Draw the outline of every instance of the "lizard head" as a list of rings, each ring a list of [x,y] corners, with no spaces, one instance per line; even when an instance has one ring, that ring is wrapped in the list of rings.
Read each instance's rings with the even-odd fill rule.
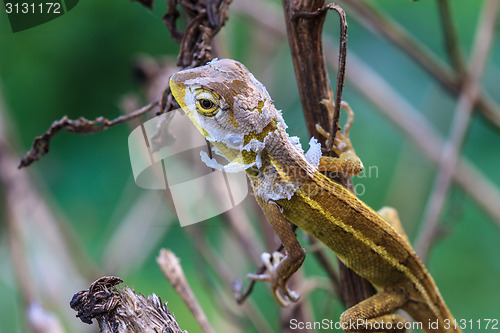
[[[276,110],[269,94],[266,89],[249,71],[245,66],[235,60],[227,59],[216,59],[203,66],[181,71],[173,75],[170,79],[170,87],[174,97],[185,112],[201,133],[219,149],[231,161],[235,152],[240,153],[251,138],[255,137],[262,133],[261,137],[266,135],[262,132],[269,124],[281,126],[285,126],[280,111]]]

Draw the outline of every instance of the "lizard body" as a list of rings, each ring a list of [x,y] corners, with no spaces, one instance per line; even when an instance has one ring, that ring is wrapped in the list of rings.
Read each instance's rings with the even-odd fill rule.
[[[309,143],[311,147],[305,154],[297,138],[288,136],[284,121],[264,86],[240,63],[229,59],[213,60],[205,66],[178,72],[171,77],[170,86],[175,98],[199,130],[215,146],[215,152],[226,157],[230,163],[224,167],[202,153],[202,160],[211,167],[231,172],[245,171],[249,178],[258,202],[284,246],[287,255],[278,264],[266,263],[270,274],[253,276],[254,279],[270,281],[275,295],[279,302],[286,303],[298,300],[298,296],[286,286],[287,281],[300,267],[305,257],[305,250],[301,247],[288,223],[291,222],[318,239],[335,253],[346,265],[371,283],[377,289],[377,294],[349,309],[340,318],[345,323],[362,319],[374,322],[404,323],[404,319],[393,312],[403,308],[416,322],[422,322],[424,331],[438,333],[462,331],[453,327],[453,317],[444,302],[432,278],[407,241],[382,217],[343,186],[324,176],[320,171],[326,170],[359,173],[363,167],[349,158],[341,159],[321,156],[321,145],[313,138]],[[373,332],[381,329],[370,329],[366,323],[357,325],[356,332]],[[401,329],[382,329],[389,332],[405,332]],[[438,323],[438,327],[429,327],[429,321]]]

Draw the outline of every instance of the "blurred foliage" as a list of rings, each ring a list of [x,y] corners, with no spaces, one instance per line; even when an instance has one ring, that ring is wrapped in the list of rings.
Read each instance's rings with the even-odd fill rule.
[[[132,75],[132,64],[139,53],[155,56],[176,55],[179,48],[170,38],[161,18],[165,4],[158,2],[153,13],[137,4],[121,0],[87,0],[62,17],[39,27],[12,34],[5,13],[0,13],[0,86],[10,121],[9,130],[20,155],[28,150],[34,137],[44,132],[53,121],[67,115],[71,118],[82,116],[91,119],[100,116],[114,118],[120,114],[119,102],[124,94],[140,91]],[[100,275],[120,273],[99,271],[102,252],[127,208],[146,191],[135,186],[128,157],[127,138],[132,128],[122,125],[88,137],[61,132],[52,141],[50,153],[28,169],[30,174],[59,217],[76,236]],[[458,187],[454,186],[442,217],[447,235],[434,246],[428,266],[456,318],[470,319],[498,318],[500,286],[500,232],[498,226]],[[344,97],[357,113],[351,138],[366,167],[375,166],[377,172],[356,181],[366,189],[361,198],[373,207],[388,205],[397,207],[411,239],[416,235],[421,216],[434,176],[435,168],[396,127],[347,84]],[[270,43],[246,16],[229,11],[231,15],[219,41],[226,56],[242,61],[268,88],[278,108],[282,109],[291,134],[301,136],[303,142],[308,142],[286,39],[274,38]],[[348,10],[349,30],[349,53],[355,54],[368,64],[419,110],[443,135],[447,134],[457,100],[398,49],[351,19]],[[187,309],[163,278],[154,259],[159,247],[169,247],[180,257],[187,276],[209,317],[217,327],[222,316],[212,308],[210,273],[200,269],[200,260],[184,230],[174,220],[169,231],[140,267],[134,267],[123,279],[143,294],[156,293],[166,301],[182,327],[194,333],[198,329]],[[384,0],[377,4],[444,60],[446,59],[435,2],[427,1],[414,2],[395,0]],[[481,116],[475,114],[463,152],[496,186],[500,186],[498,145],[500,133]],[[0,226],[0,332],[25,332],[24,319],[14,274],[10,265],[4,222]],[[463,52],[469,56],[482,1],[452,1]],[[499,104],[498,78],[500,73],[500,41],[497,35],[483,81],[485,88]],[[319,290],[311,295],[318,318],[336,319],[342,310],[337,302],[326,298]],[[265,285],[259,284],[253,297],[262,308],[270,325],[277,329],[277,309]],[[207,239],[217,248],[220,231],[224,224],[212,218],[204,227]],[[336,40],[338,23],[336,15],[330,15],[324,33]],[[310,255],[305,264],[306,274],[324,274]],[[65,323],[79,319],[61,318]]]

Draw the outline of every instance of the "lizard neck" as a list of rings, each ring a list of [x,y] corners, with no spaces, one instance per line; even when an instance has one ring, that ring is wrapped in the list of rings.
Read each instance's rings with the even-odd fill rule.
[[[304,153],[298,139],[289,137],[284,126],[280,126],[280,122],[271,122],[261,133],[257,134],[252,133],[245,138],[245,142],[257,144],[262,144],[263,149],[258,152],[242,150],[242,153],[245,163],[252,163],[256,161],[255,166],[246,171],[252,183],[255,194],[266,202],[284,199],[290,199],[301,187],[304,183],[313,179],[314,175],[317,170],[317,164],[320,156],[316,156],[317,163],[310,161]],[[320,145],[315,142],[314,149],[320,151]]]

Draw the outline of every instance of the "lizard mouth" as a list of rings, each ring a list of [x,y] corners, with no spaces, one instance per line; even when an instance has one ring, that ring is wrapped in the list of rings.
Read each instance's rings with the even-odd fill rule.
[[[186,107],[184,100],[185,96],[185,85],[182,83],[184,79],[180,78],[181,74],[183,74],[178,72],[178,73],[172,75],[169,81],[170,88],[174,97],[178,103],[182,108]]]

